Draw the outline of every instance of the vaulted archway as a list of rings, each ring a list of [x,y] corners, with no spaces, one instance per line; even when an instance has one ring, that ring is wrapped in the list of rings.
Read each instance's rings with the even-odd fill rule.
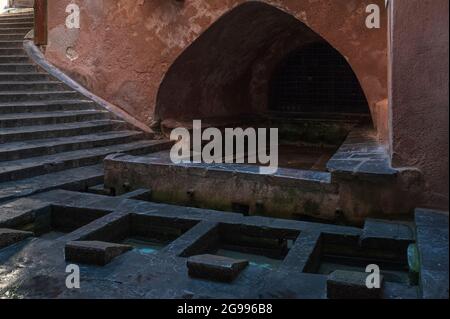
[[[299,94],[291,94],[291,98],[299,98],[295,103],[304,104],[308,98],[310,106],[304,106],[311,111],[324,112],[369,114],[369,106],[359,82],[347,60],[323,38],[295,17],[273,6],[260,2],[248,2],[238,6],[224,15],[191,44],[176,60],[169,69],[159,89],[155,113],[157,118],[170,127],[196,119],[200,119],[214,123],[236,123],[257,117],[275,109],[273,105],[275,99],[282,99],[290,85],[298,84]],[[305,55],[300,59],[310,58],[303,63],[321,63],[317,66],[312,65],[302,68],[291,67],[292,59],[298,53]],[[311,48],[321,51],[319,56],[307,52]],[[314,85],[316,93],[306,92],[309,86]],[[283,66],[291,74],[290,78],[282,70]],[[298,79],[307,79],[301,84]],[[337,78],[342,76],[342,82]]]

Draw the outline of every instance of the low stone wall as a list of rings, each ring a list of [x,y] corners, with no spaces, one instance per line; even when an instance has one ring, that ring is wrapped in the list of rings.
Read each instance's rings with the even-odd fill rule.
[[[423,193],[423,178],[418,170],[397,170],[390,167],[388,153],[378,142],[374,129],[355,129],[328,164],[328,172],[322,172],[280,168],[277,174],[268,176],[259,174],[259,167],[235,164],[185,164],[175,165],[170,161],[168,152],[157,153],[144,157],[138,157],[121,154],[112,155],[105,160],[105,187],[113,189],[117,195],[141,188],[146,188],[152,191],[152,201],[255,215],[290,219],[323,220],[360,225],[369,217],[384,218],[412,218],[414,210],[417,206]]]
[[[337,185],[331,184],[329,174],[325,173],[285,169],[280,169],[279,173],[273,176],[261,175],[257,173],[258,167],[239,165],[208,165],[204,164],[194,165],[173,165],[170,161],[153,157],[137,157],[120,154],[109,156],[105,161],[105,187],[115,189],[116,196],[138,188],[147,188],[152,190],[152,201],[206,208],[224,211],[234,211],[246,214],[292,219],[304,216],[309,216],[319,219],[334,219],[339,198]]]
[[[400,170],[391,167],[389,156],[385,147],[379,142],[376,131],[365,128],[357,128],[350,133],[345,142],[329,162],[326,169],[332,173],[332,182],[339,185],[340,200],[339,204],[341,209],[353,219],[362,219],[368,216],[391,218],[412,217],[415,208],[419,206],[424,192],[424,182],[422,173],[414,167]]]

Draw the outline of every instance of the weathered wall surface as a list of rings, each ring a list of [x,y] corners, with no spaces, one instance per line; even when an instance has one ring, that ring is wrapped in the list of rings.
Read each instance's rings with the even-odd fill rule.
[[[137,1],[123,0],[49,0],[49,43],[46,53],[47,58],[97,94],[122,108],[142,121],[150,124],[154,120],[159,88],[168,70],[185,49],[227,12],[248,1],[238,0],[192,0],[181,2],[173,0],[141,0]],[[387,98],[387,44],[386,13],[383,0],[353,0],[341,1],[319,0],[266,0],[265,2],[293,16],[306,25],[336,48],[350,63],[359,79],[374,113],[376,103]],[[366,5],[376,2],[382,7],[382,29],[367,29],[365,25],[366,13]],[[79,4],[81,9],[81,30],[68,30],[64,24],[66,16],[65,7],[72,2]],[[255,62],[253,75],[242,79],[252,87],[258,88],[259,82],[267,82],[268,72],[264,68],[264,58]],[[256,101],[264,99],[264,94],[257,96],[258,89],[252,89],[256,96],[238,97],[240,101]],[[206,113],[213,114],[221,108],[234,107],[230,105],[212,105]],[[261,22],[253,21],[250,14],[246,22],[255,30],[261,28]],[[277,50],[276,42],[273,47],[260,46],[259,49]],[[178,92],[172,92],[175,98]],[[238,45],[234,50],[241,50]],[[290,39],[296,38],[291,34]]]
[[[393,165],[397,167],[413,166],[422,170],[426,183],[426,195],[423,205],[435,208],[448,210],[449,176],[448,172],[449,156],[449,121],[449,89],[448,85],[449,81],[448,71],[449,67],[449,19],[448,15],[449,7],[449,0],[393,0],[391,4],[391,13],[392,27],[390,99],[391,113],[391,146]]]

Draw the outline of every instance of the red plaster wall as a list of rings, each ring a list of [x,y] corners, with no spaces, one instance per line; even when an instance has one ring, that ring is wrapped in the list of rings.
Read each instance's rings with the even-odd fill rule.
[[[51,61],[97,94],[122,108],[140,120],[150,124],[154,120],[158,91],[166,73],[178,56],[223,15],[247,0],[187,0],[183,2],[172,0],[49,0],[49,44],[46,50],[46,56]],[[265,2],[285,11],[304,23],[321,36],[346,57],[358,77],[365,92],[370,106],[374,113],[376,103],[387,98],[387,16],[383,0],[266,0]],[[72,2],[79,4],[82,9],[80,30],[67,30],[64,25],[66,5]],[[382,9],[382,29],[370,29],[365,28],[366,6],[373,3],[379,4]],[[253,88],[258,86],[258,78],[252,77],[246,79]],[[388,118],[381,118],[382,122],[386,122]],[[248,23],[252,23],[250,17]]]
[[[393,165],[397,167],[414,166],[422,170],[426,183],[426,195],[422,205],[426,206],[448,210],[449,176],[448,170],[449,160],[449,86],[449,78],[448,74],[449,64],[449,0],[392,0],[391,5],[391,21],[392,25],[391,40],[390,80],[391,146]]]

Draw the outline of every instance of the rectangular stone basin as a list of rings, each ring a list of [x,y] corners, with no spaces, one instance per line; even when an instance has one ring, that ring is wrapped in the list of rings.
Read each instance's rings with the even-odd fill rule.
[[[395,247],[388,249],[380,244],[378,249],[375,244],[370,247],[361,247],[359,237],[324,234],[322,235],[316,247],[315,251],[306,268],[306,272],[327,275],[329,275],[338,270],[360,272],[365,273],[367,266],[375,264],[380,267],[381,273],[387,282],[391,282],[408,284],[410,283],[408,262],[406,249],[401,251]]]
[[[143,254],[154,254],[159,251],[178,238],[197,224],[196,221],[161,217],[138,214],[130,214],[117,220],[111,222],[87,235],[81,240],[94,241],[100,241],[114,243],[131,246],[136,251]]]
[[[99,210],[69,207],[67,206],[52,206],[51,209],[41,213],[38,213],[32,223],[20,226],[20,230],[33,232],[37,236],[43,239],[53,240],[72,232],[106,215],[108,212]]]
[[[200,255],[207,254],[230,258],[237,260],[244,260],[248,261],[250,267],[256,267],[271,270],[277,269],[282,263],[296,239],[300,235],[298,231],[281,230],[265,228],[254,226],[226,224],[221,224],[215,228],[205,237],[201,239],[183,254],[182,257],[190,257],[196,255]]]

